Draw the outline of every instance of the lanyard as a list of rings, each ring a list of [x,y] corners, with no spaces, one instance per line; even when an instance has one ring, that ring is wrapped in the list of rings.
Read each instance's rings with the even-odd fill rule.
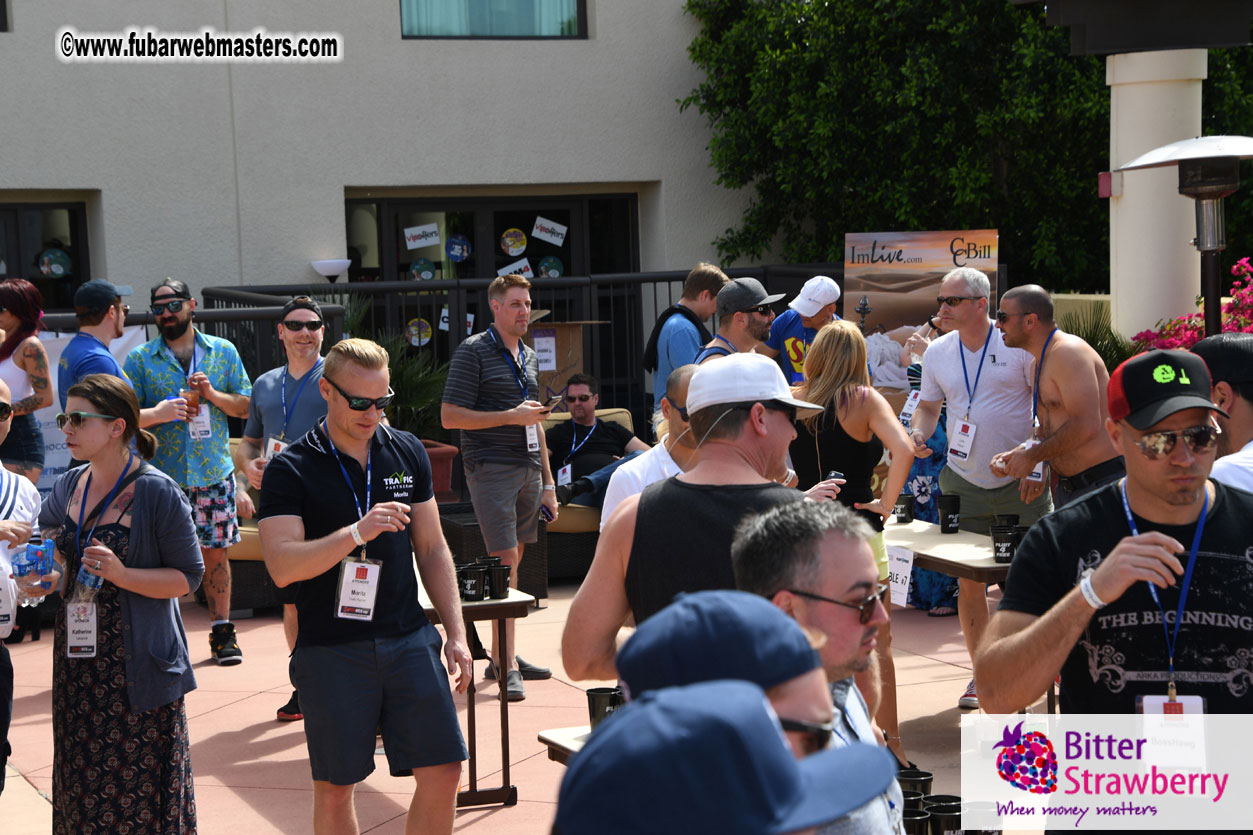
[[[572,443],[572,449],[565,458],[565,463],[568,463],[587,441],[591,436],[595,430],[598,424],[598,418],[594,418],[594,422],[591,428],[581,441],[576,444]],[[577,440],[577,425],[572,422],[572,438]]]
[[[288,365],[284,365],[280,387],[282,408],[284,415],[284,421],[279,440],[284,439],[286,429],[292,415],[298,403],[304,388],[308,381],[323,364],[323,360],[319,358],[318,362],[303,378],[295,394],[291,408],[287,408],[286,393],[286,388],[288,372]]]
[[[325,418],[322,423],[322,427],[335,459],[348,486],[358,515],[358,521],[363,518],[364,514],[353,485],[330,435]],[[367,453],[366,471],[365,475],[366,485],[365,503],[367,511],[371,506],[372,480],[372,438]]]
[[[1033,392],[1033,404],[1032,408],[1033,422],[1034,426],[1038,427],[1039,425],[1037,414],[1041,374],[1047,350],[1053,336],[1059,331],[1056,327],[1050,333],[1045,342],[1036,368],[1035,381]]]
[[[92,541],[100,520],[104,515],[108,507],[115,498],[121,484],[130,468],[134,458],[134,453],[130,452],[127,464],[118,478],[97,515],[87,539],[88,546]],[[83,553],[85,549],[81,542],[81,533],[88,496],[91,484],[92,475],[89,473],[86,485],[81,499],[79,516],[75,534],[75,542],[79,557],[81,562]]]
[[[959,358],[961,359],[966,389],[968,396],[968,403],[964,420],[969,420],[970,411],[977,389],[990,340],[994,327],[991,323],[982,351],[973,389],[971,386],[964,357],[965,347],[958,338]]]
[[[497,345],[501,353],[506,359],[520,387],[524,402],[528,397],[529,392],[524,368],[519,368],[519,364],[512,355],[497,338],[493,329],[489,328],[488,333]]]
[[[731,350],[731,352],[738,352],[738,349],[728,340],[720,334],[716,334],[714,337],[715,340],[720,340],[726,344]]]
[[[1174,698],[1174,657],[1178,634],[1197,556],[1205,524],[1209,501],[1208,489],[1206,486],[1202,509],[1196,527],[1187,564],[1180,588],[1173,635],[1167,627],[1164,609],[1160,602],[1156,586],[1146,580],[1151,597],[1163,615],[1162,621],[1169,661],[1169,688],[1172,702]],[[1138,536],[1139,532],[1133,518],[1129,505],[1126,488],[1126,478],[1121,483],[1121,496],[1126,517],[1133,536]]]

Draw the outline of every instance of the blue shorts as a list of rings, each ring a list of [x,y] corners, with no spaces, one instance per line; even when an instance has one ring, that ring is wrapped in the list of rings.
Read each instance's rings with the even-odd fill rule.
[[[375,769],[376,730],[380,725],[391,776],[408,776],[417,768],[463,761],[468,757],[453,700],[449,677],[441,661],[442,637],[432,624],[407,635],[332,645],[297,647],[290,662],[290,679],[299,692],[313,780],[348,786],[364,780]]]
[[[13,417],[9,434],[0,448],[0,460],[29,468],[43,468],[45,460],[45,445],[40,423],[33,414]]]

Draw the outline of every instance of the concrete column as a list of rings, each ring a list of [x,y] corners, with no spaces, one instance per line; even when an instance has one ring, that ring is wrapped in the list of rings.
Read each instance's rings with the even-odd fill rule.
[[[1110,277],[1112,322],[1115,329],[1128,336],[1155,325],[1160,320],[1196,310],[1195,298],[1200,292],[1200,258],[1190,242],[1195,235],[1195,201],[1178,194],[1177,167],[1123,172],[1121,196],[1110,197]],[[1207,50],[1200,49],[1115,54],[1107,57],[1107,83],[1111,92],[1110,168],[1115,169],[1145,152],[1173,142],[1201,135],[1202,80],[1207,76]]]

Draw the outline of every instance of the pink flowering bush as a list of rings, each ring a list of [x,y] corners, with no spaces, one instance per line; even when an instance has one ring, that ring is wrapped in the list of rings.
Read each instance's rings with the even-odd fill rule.
[[[1164,349],[1188,349],[1204,336],[1204,318],[1203,313],[1195,312],[1159,322],[1157,330],[1145,330],[1132,337],[1139,350]],[[1253,332],[1253,268],[1248,257],[1244,257],[1232,266],[1231,271],[1236,278],[1231,289],[1231,300],[1223,305],[1223,332]]]

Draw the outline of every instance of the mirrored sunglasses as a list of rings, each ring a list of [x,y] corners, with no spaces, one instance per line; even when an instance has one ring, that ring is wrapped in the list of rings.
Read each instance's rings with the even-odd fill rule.
[[[177,313],[181,311],[186,301],[182,299],[176,299],[167,302],[153,303],[150,305],[150,309],[154,316],[160,316],[164,312]]]
[[[346,392],[332,380],[324,376],[322,377],[346,400],[350,410],[363,412],[367,411],[373,406],[381,410],[385,409],[395,397],[394,391],[389,387],[387,395],[377,398],[372,398],[352,396]]]
[[[1190,452],[1197,455],[1214,449],[1221,430],[1214,425],[1198,425],[1178,430],[1152,432],[1142,435],[1135,443],[1145,457],[1151,461],[1172,453],[1177,445],[1178,439],[1182,436]]]

